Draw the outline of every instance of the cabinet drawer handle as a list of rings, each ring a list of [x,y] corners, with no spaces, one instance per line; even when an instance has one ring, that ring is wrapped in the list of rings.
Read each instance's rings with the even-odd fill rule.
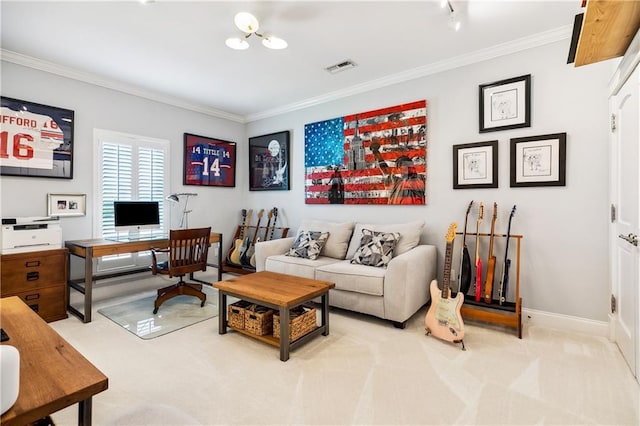
[[[35,267],[40,266],[40,261],[27,261],[25,264],[26,267]]]
[[[26,296],[25,299],[26,301],[35,300],[39,299],[40,295],[41,294],[37,293],[35,294],[31,294]]]
[[[33,271],[35,272],[28,272],[26,275],[27,282],[28,281],[34,281],[39,279],[39,272],[37,271]]]

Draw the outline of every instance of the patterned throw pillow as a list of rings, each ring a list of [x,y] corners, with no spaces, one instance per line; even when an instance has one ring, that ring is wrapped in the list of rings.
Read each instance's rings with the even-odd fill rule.
[[[400,237],[400,233],[395,232],[393,233],[375,232],[368,229],[362,229],[362,236],[359,247],[351,261],[353,263],[378,267],[386,267],[393,256],[393,251]]]
[[[287,254],[288,256],[299,257],[313,260],[317,259],[329,236],[329,232],[309,231],[301,231],[299,234],[292,247]]]

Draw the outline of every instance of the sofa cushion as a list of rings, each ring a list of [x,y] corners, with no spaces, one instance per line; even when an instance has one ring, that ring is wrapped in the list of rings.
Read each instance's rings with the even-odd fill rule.
[[[327,281],[336,283],[335,289],[339,290],[378,296],[383,296],[384,280],[386,269],[356,264],[351,264],[349,260],[345,260],[320,266],[316,270],[316,274],[315,279]]]
[[[329,236],[320,254],[322,256],[331,257],[337,259],[345,259],[351,236],[354,226],[353,222],[345,223],[331,222],[319,220],[303,220],[298,231],[298,235],[303,231],[314,230],[312,231],[328,232]]]
[[[400,238],[394,250],[393,256],[397,256],[410,250],[419,244],[424,224],[423,219],[402,224],[364,224],[360,223],[356,224],[353,232],[353,236],[350,242],[346,256],[349,259],[353,258],[360,245],[360,241],[362,237],[362,229],[368,229],[373,231],[390,233],[397,232],[400,234]]]
[[[332,263],[341,262],[333,258],[320,256],[316,260],[312,260],[298,257],[293,257],[282,254],[284,255],[273,255],[268,257],[265,262],[265,270],[275,272],[307,278],[314,279],[316,267]]]
[[[366,229],[362,229],[362,237],[360,242],[360,246],[351,260],[352,263],[378,267],[386,267],[393,256],[393,252],[400,237],[399,233],[392,233],[376,232]]]
[[[292,247],[287,254],[289,256],[299,257],[313,260],[317,259],[329,236],[329,232],[311,231],[301,231],[298,235]]]

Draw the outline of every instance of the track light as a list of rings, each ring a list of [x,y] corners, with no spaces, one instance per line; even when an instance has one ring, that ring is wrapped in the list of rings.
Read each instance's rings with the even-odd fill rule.
[[[226,39],[225,44],[230,48],[237,50],[245,50],[249,48],[248,38],[255,34],[258,37],[262,39],[262,43],[266,48],[277,50],[284,49],[289,45],[286,41],[278,37],[271,35],[267,35],[256,32],[259,28],[259,22],[255,16],[247,12],[240,12],[234,16],[234,22],[237,28],[241,30],[245,34],[242,38],[238,37],[234,37]]]
[[[461,27],[461,22],[458,18],[457,14],[454,9],[449,0],[441,0],[440,5],[443,8],[447,8],[449,11],[449,19],[448,26],[454,30],[458,32]]]

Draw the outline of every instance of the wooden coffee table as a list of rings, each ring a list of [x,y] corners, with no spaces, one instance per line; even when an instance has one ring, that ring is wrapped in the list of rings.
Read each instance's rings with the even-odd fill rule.
[[[280,361],[287,361],[289,357],[289,351],[301,345],[320,334],[325,336],[329,334],[329,290],[335,287],[335,283],[304,278],[266,271],[240,276],[224,281],[217,282],[213,286],[219,290],[219,334],[226,334],[228,327],[243,334],[280,348]],[[232,296],[250,302],[278,310],[280,317],[280,338],[269,336],[259,336],[228,325],[227,316],[227,296]],[[306,302],[310,301],[317,297],[321,297],[321,325],[293,342],[289,342],[289,323],[290,319],[289,310]]]

